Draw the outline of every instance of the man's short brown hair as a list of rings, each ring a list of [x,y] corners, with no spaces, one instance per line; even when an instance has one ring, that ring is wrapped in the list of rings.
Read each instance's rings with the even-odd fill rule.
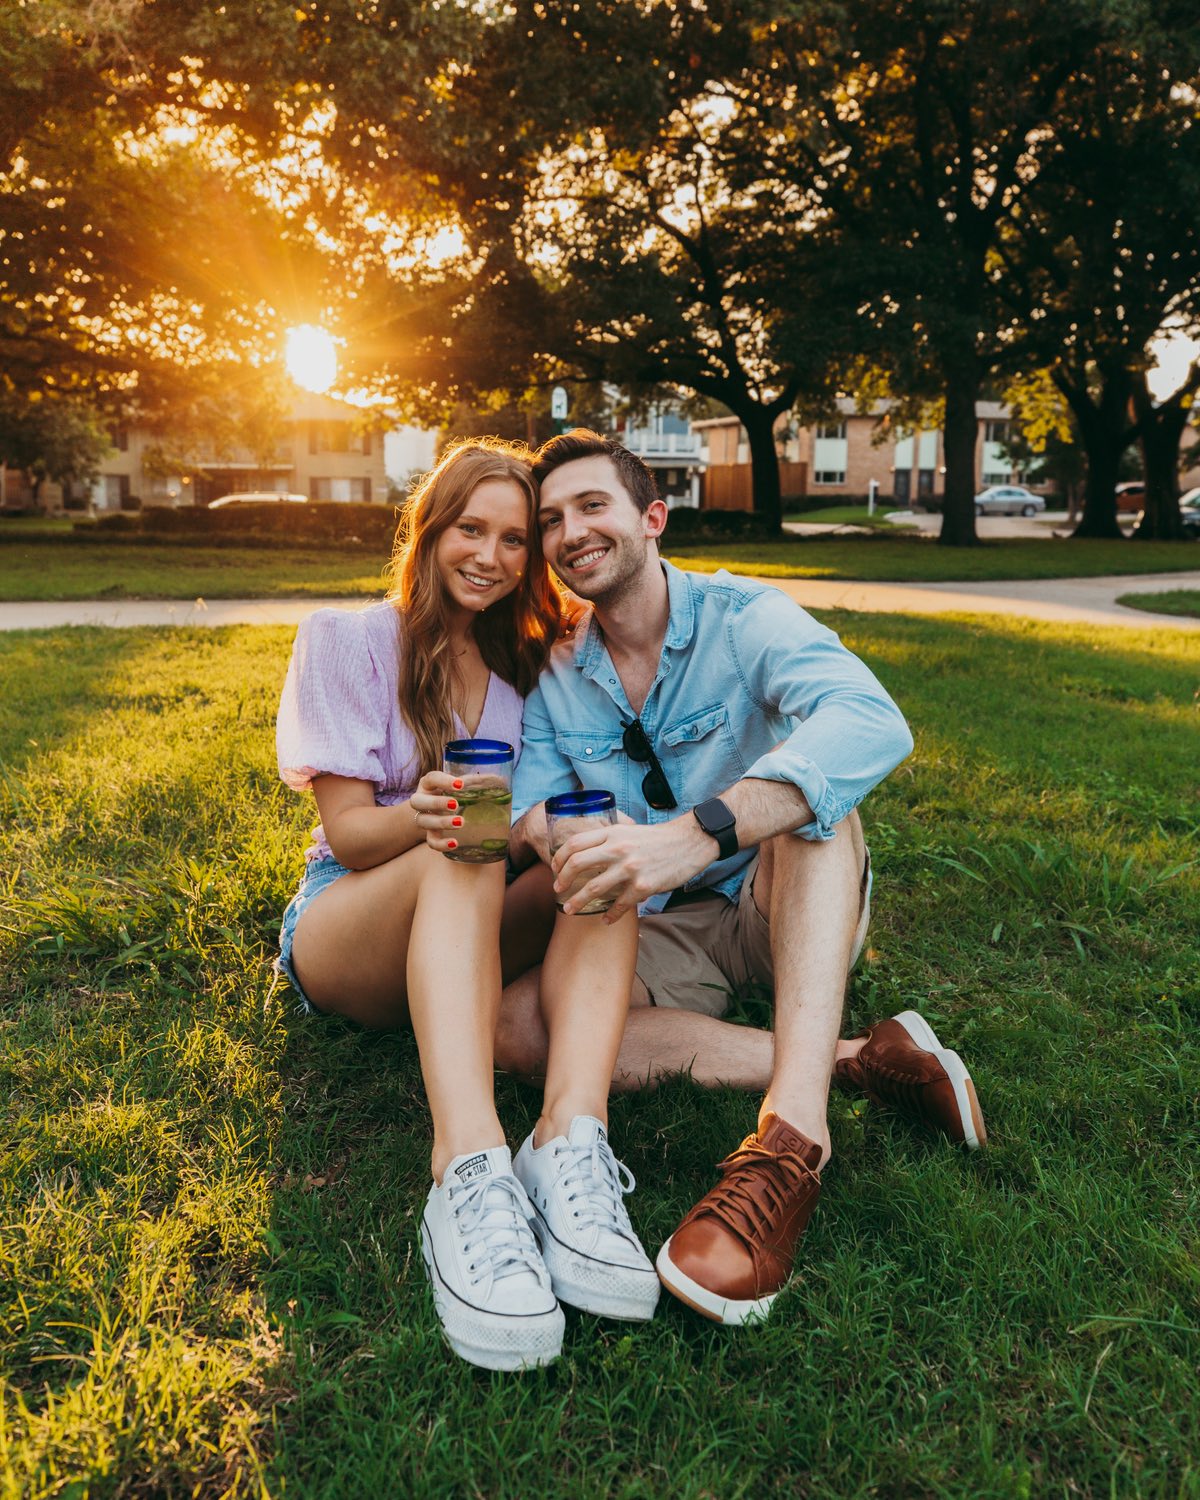
[[[606,456],[613,462],[621,481],[640,513],[644,514],[653,500],[660,498],[654,475],[642,460],[615,439],[605,437],[585,428],[577,428],[548,440],[534,455],[533,474],[539,486],[549,474],[566,463],[592,456]]]

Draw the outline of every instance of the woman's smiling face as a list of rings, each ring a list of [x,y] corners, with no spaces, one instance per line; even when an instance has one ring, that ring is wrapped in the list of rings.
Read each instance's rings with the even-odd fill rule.
[[[439,578],[452,606],[475,615],[515,590],[528,561],[528,503],[519,485],[508,479],[488,479],[476,486],[459,516],[436,540],[434,556]]]

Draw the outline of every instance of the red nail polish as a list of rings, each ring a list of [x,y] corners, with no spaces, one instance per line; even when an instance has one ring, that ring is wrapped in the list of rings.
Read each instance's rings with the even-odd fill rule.
[[[458,790],[463,787],[463,782],[460,780],[454,780],[452,784],[454,789]]]
[[[456,817],[452,819],[452,826],[459,827],[463,826],[463,819],[460,817]]]
[[[457,810],[457,802],[452,799],[447,801],[447,809],[453,811]]]
[[[451,838],[448,842],[447,846],[449,849],[453,849],[457,848],[457,841]]]

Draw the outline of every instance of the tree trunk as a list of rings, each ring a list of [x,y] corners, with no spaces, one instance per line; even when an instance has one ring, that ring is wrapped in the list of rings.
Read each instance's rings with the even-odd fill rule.
[[[969,373],[957,371],[946,379],[944,442],[946,466],[942,525],[938,544],[950,546],[973,546],[979,544],[975,523],[975,460],[977,440],[976,405],[979,387],[979,375],[973,370]]]
[[[1072,410],[1087,457],[1083,515],[1072,536],[1122,540],[1123,536],[1117,518],[1115,492],[1121,455],[1134,437],[1134,430],[1126,425],[1131,379],[1128,367],[1119,362],[1101,370],[1102,385],[1099,400],[1093,398],[1084,378],[1056,374],[1055,380]]]
[[[764,521],[769,537],[777,538],[782,533],[782,508],[779,460],[774,438],[775,411],[754,403],[737,412],[747,432],[751,458],[753,503],[754,513]]]
[[[1181,399],[1178,395],[1156,407],[1150,394],[1145,375],[1142,371],[1135,380],[1133,395],[1145,473],[1145,499],[1143,516],[1133,535],[1135,540],[1190,540],[1190,535],[1183,525],[1179,507],[1179,447],[1190,413],[1194,393],[1185,386]]]

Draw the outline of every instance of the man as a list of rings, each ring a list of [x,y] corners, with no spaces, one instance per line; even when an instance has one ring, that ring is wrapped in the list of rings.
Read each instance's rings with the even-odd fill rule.
[[[605,830],[575,836],[551,865],[567,914],[599,898],[613,901],[605,922],[640,909],[637,977],[615,1076],[617,1086],[636,1086],[669,1072],[764,1090],[757,1128],[721,1166],[722,1181],[691,1210],[658,1255],[657,1269],[666,1288],[710,1318],[733,1325],[764,1316],[788,1277],[831,1150],[825,1112],[831,1075],[976,1147],[986,1136],[968,1071],[914,1011],[884,1022],[850,1042],[837,1042],[848,974],[865,938],[872,875],[856,806],[913,748],[899,710],[869,670],[828,631],[777,590],[727,574],[689,575],[660,560],[657,543],[668,515],[648,469],[622,446],[582,429],[551,440],[537,456],[544,554],[560,578],[593,609],[561,644],[527,702],[514,802],[513,857],[549,861],[543,799],[580,785],[612,791],[626,819]],[[508,988],[497,1044],[500,1065],[535,1074],[544,1049],[534,972]],[[774,1034],[719,1020],[729,989],[750,979],[774,987]]]

